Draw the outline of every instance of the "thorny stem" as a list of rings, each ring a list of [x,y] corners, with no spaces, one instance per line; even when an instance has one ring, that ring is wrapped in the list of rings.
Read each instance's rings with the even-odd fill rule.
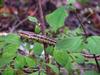
[[[45,30],[46,27],[44,26],[46,26],[45,23],[43,12],[42,7],[41,0],[38,0],[38,4],[39,8],[38,11],[39,9],[40,20],[41,30],[43,35],[46,35]],[[46,49],[48,45],[44,43],[44,49],[45,59],[45,63],[49,63],[49,56],[46,51]],[[47,65],[46,67],[46,71],[47,75],[50,73],[50,69]]]
[[[97,59],[95,54],[93,54],[93,56],[95,60],[97,67],[99,74],[100,72],[100,66]]]

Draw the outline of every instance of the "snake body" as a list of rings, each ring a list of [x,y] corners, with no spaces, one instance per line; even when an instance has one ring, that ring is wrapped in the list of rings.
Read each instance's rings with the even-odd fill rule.
[[[32,39],[43,43],[47,43],[51,45],[55,45],[56,43],[56,41],[46,36],[33,33],[34,32],[24,31],[19,31],[19,33],[18,31],[19,35],[23,37],[28,39]]]
[[[43,43],[50,44],[51,45],[55,45],[56,44],[56,40],[50,38],[46,36],[41,35],[33,33],[34,32],[24,31],[19,31],[18,34],[22,37],[29,39],[35,40],[40,42]],[[90,59],[94,59],[94,56],[91,54],[82,53],[82,55],[86,58]],[[97,60],[100,60],[100,55],[96,55]]]
[[[97,23],[98,19],[100,21],[100,11],[100,7],[98,6],[94,7],[89,7],[82,10],[81,10],[80,14],[81,16],[86,18],[87,19],[83,20],[83,22],[86,21],[88,22],[89,19],[90,21],[89,16],[91,19],[92,23],[96,24],[95,25],[95,27],[100,27],[100,22],[98,24]],[[53,39],[43,35],[36,34],[32,32],[26,31],[20,31],[18,32],[20,36],[28,39],[32,39],[35,40],[39,42],[46,43],[51,45],[55,45],[56,44],[56,40]],[[93,54],[82,53],[83,56],[90,59],[94,59],[94,58]],[[97,60],[100,60],[100,55],[96,55]],[[97,17],[96,18],[94,21],[93,17]],[[98,18],[98,17],[99,17],[99,18]]]

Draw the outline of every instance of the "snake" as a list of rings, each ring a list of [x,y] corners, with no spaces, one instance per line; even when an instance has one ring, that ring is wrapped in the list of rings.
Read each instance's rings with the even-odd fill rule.
[[[55,40],[52,38],[50,38],[44,35],[37,34],[33,32],[27,31],[19,31],[18,34],[22,37],[29,39],[35,40],[39,42],[44,43],[51,45],[55,45],[56,44],[56,40]],[[99,19],[97,16],[100,16],[100,7],[98,6],[94,7],[90,7],[84,8],[84,9],[80,11],[80,15],[83,17],[87,18],[86,19],[85,21],[89,22],[88,21],[88,18],[91,18],[91,21],[94,23],[96,24],[94,25],[97,25],[96,22],[93,20],[92,19],[94,16],[97,17],[97,19],[95,19],[100,21],[100,17]],[[93,54],[83,53],[81,54],[86,58],[90,59],[94,59],[94,58]],[[96,55],[97,60],[100,60],[100,55]],[[83,21],[84,21],[85,20],[83,20]],[[100,23],[100,22],[99,22],[99,23]],[[98,27],[98,26],[97,26],[97,27]],[[99,26],[99,27],[100,27],[100,26]]]
[[[43,35],[37,34],[33,32],[27,31],[19,31],[18,33],[21,37],[29,39],[39,41],[37,42],[45,43],[51,45],[55,45],[56,44],[56,40],[53,39]],[[94,58],[93,54],[90,54],[82,53],[83,56],[88,59],[94,59]],[[100,55],[96,55],[97,60],[100,60]]]

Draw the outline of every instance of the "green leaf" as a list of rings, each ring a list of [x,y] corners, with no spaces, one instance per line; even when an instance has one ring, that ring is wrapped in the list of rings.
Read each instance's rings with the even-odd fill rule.
[[[57,41],[56,46],[57,49],[60,50],[66,50],[64,51],[69,50],[73,52],[80,52],[82,49],[83,48],[82,39],[81,37],[67,37],[63,39]]]
[[[0,58],[0,67],[1,67],[10,63],[16,55],[16,52],[18,48],[19,47],[13,44],[10,44],[6,46],[5,47],[2,54]],[[3,61],[3,62],[2,63],[2,61]]]
[[[100,75],[100,73],[98,73],[95,71],[85,71],[84,75]]]
[[[68,72],[71,72],[73,67],[72,63],[70,62],[72,62],[70,58],[67,63],[64,67],[67,71],[68,69]]]
[[[8,53],[11,54],[16,53],[19,47],[19,45],[13,44],[7,44],[9,45],[5,46],[4,51],[4,53]]]
[[[13,58],[14,57],[3,57],[1,58],[0,56],[0,68],[4,66],[5,65],[9,64],[10,62]]]
[[[57,9],[52,13],[46,16],[46,19],[48,23],[53,29],[54,30],[56,31],[57,29],[65,25],[64,24],[65,19],[68,15],[66,11],[65,12],[65,7],[63,6]]]
[[[33,48],[34,54],[38,55],[42,55],[41,54],[43,50],[43,45],[39,43],[35,43]]]
[[[54,50],[53,55],[55,59],[60,65],[65,66],[69,60],[69,57],[66,51],[60,51],[62,50],[58,51],[60,50]]]
[[[20,44],[20,39],[18,35],[14,34],[10,34],[6,36],[1,36],[0,39],[0,43],[1,49],[4,45],[4,47],[9,44],[13,44],[17,46],[21,45]],[[15,47],[15,46],[14,45],[14,47]]]
[[[92,64],[96,65],[96,64],[95,60],[88,60],[88,61],[84,63],[88,64]],[[100,62],[99,60],[98,62]]]
[[[35,28],[35,33],[40,33],[41,29],[39,25],[36,25]]]
[[[0,6],[1,8],[4,4],[4,0],[0,0]]]
[[[18,35],[14,34],[10,34],[6,36],[5,37],[5,42],[8,43],[16,44],[20,44],[20,37]]]
[[[80,53],[73,53],[73,55],[75,58],[76,62],[80,64],[80,63],[84,63],[85,61],[85,60],[84,56]]]
[[[58,75],[59,74],[59,70],[57,66],[51,64],[47,64],[47,66],[49,66],[52,70],[54,72]]]
[[[5,36],[0,36],[0,42],[5,40],[5,38],[4,40]]]
[[[36,64],[35,60],[29,57],[25,57],[26,62],[29,67],[34,67]]]
[[[8,53],[4,54],[4,55],[0,57],[0,67],[5,66],[3,65],[7,65],[12,61],[16,54],[11,54]]]
[[[48,46],[46,50],[47,53],[51,55],[53,54],[54,48],[53,46]]]
[[[24,49],[25,47],[25,49],[30,51],[32,49],[31,46],[32,44],[28,42],[25,42]]]
[[[39,72],[35,72],[31,74],[28,75],[39,75]],[[48,75],[43,72],[40,72],[40,75]]]
[[[88,43],[86,45],[87,51],[88,49],[91,54],[100,54],[100,36],[92,36],[88,38],[87,41]]]
[[[4,41],[0,41],[0,49],[3,48],[4,48],[5,44],[5,42]]]
[[[8,34],[10,35],[5,36],[2,42],[4,43],[4,46],[2,46],[3,48],[2,49],[2,53],[0,57],[0,67],[5,66],[3,65],[8,65],[13,59],[16,55],[16,53],[19,47],[20,43],[19,37],[17,35],[13,34]],[[3,61],[3,62],[2,63],[2,61]]]
[[[9,48],[11,47],[6,47],[5,51],[0,57],[0,67],[1,67],[10,63],[16,55],[15,49],[14,51],[9,49],[12,49],[14,47]],[[7,48],[8,48],[8,49],[7,50]],[[3,62],[2,63],[2,61],[3,61]]]
[[[38,22],[37,18],[32,16],[28,16],[29,21],[36,23],[38,23]]]
[[[9,67],[10,68],[5,69],[3,73],[1,74],[4,75],[15,75],[15,73],[13,69]]]
[[[78,2],[82,4],[85,4],[91,1],[89,0],[77,0]]]
[[[72,4],[76,2],[76,0],[67,0],[68,5],[69,4]]]
[[[82,31],[79,27],[74,30],[75,31],[71,31],[70,30],[71,34],[78,36],[77,35],[83,36],[79,34],[82,34]]]
[[[4,48],[5,44],[5,36],[0,36],[0,51],[1,53],[1,49]]]
[[[15,60],[15,68],[23,68],[25,66],[26,62],[25,58],[23,57],[25,56],[19,55],[18,54]]]

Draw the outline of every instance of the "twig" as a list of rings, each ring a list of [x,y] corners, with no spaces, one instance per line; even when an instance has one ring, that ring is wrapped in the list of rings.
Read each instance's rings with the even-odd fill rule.
[[[97,67],[99,74],[100,72],[100,66],[97,59],[95,54],[93,54]]]
[[[86,39],[88,36],[83,23],[82,23],[80,18],[77,14],[75,10],[75,15],[78,20],[80,24],[82,29],[83,29]]]
[[[82,28],[85,34],[86,39],[88,36],[86,31],[84,27],[84,25],[81,21],[79,16],[76,14],[75,15],[81,25]],[[100,71],[100,66],[98,62],[97,57],[94,53],[93,55],[93,59],[94,57],[98,70],[99,73]],[[76,12],[75,11],[75,13],[76,13]]]
[[[39,64],[38,69],[38,75],[42,74],[41,73],[40,67],[41,67]]]
[[[16,24],[17,24],[18,20],[14,20],[16,21],[12,24],[13,27],[11,28],[10,29],[10,33],[11,33],[15,30],[14,27]]]
[[[39,10],[40,21],[41,25],[40,23],[41,26],[42,34],[45,34],[45,24],[43,12],[41,2],[41,0],[38,0],[38,4],[39,8],[38,10]]]
[[[18,28],[20,25],[26,21],[27,21],[27,18],[24,19],[14,26],[12,28],[10,32],[14,32],[14,30]]]
[[[41,2],[42,4],[41,0],[38,0],[38,4],[39,8],[38,10],[39,10],[40,21],[41,29],[43,35],[46,35],[45,30],[46,26],[45,28],[46,24],[45,26],[45,21],[42,8],[42,6]],[[49,63],[49,56],[46,51],[46,49],[48,45],[45,43],[43,43],[44,47],[44,51],[45,59],[45,63]],[[47,65],[46,67],[46,71],[47,75],[50,74],[50,69]]]

